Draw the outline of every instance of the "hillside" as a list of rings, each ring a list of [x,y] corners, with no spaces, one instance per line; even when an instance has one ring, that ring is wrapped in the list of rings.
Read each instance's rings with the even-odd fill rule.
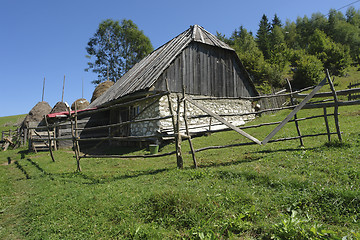
[[[0,239],[7,239],[272,239],[356,239],[360,239],[360,166],[360,132],[357,125],[360,121],[359,106],[340,107],[340,126],[344,140],[340,143],[334,134],[330,143],[325,136],[304,139],[305,147],[299,147],[299,141],[271,143],[264,146],[253,145],[200,152],[196,154],[199,165],[198,169],[192,169],[192,161],[187,142],[183,143],[185,169],[177,170],[175,156],[143,159],[81,159],[82,173],[76,172],[76,162],[70,149],[54,152],[56,162],[52,162],[48,152],[32,153],[23,148],[0,152]],[[217,145],[233,144],[246,141],[240,134],[228,131],[192,139],[195,148]],[[325,125],[322,117],[299,123],[303,135],[325,132]],[[349,83],[359,79],[359,71],[353,67],[347,77],[335,79],[336,90],[345,89]],[[279,121],[285,118],[289,110],[257,118],[252,124]],[[262,140],[275,126],[266,126],[245,131]],[[275,136],[278,138],[296,136],[294,123],[289,123]],[[0,118],[0,131],[7,130],[20,116]],[[299,111],[298,118],[323,114],[321,109]],[[162,152],[174,150],[174,143],[162,147]],[[148,153],[147,148],[129,154]],[[332,131],[334,131],[334,120],[329,118]]]

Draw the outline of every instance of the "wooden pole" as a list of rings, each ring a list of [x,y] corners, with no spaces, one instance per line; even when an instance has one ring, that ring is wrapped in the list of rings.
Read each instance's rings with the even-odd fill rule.
[[[177,132],[177,126],[176,122],[172,105],[170,95],[170,91],[167,78],[165,78],[166,87],[168,92],[167,96],[168,100],[168,102],[170,114],[172,116],[172,120],[174,135],[176,136]],[[180,166],[179,164],[181,153],[181,148],[179,151],[179,146],[178,142],[179,138],[178,137],[175,137],[175,144],[177,160],[177,164],[178,168],[182,168],[181,164]]]
[[[331,137],[329,125],[327,115],[328,117],[326,107],[323,108],[324,114],[324,118],[327,132],[328,136],[328,140],[329,142],[331,141]]]
[[[72,118],[70,106],[69,108],[68,106],[69,118],[71,125],[71,131],[73,144],[73,148],[75,155],[75,156],[77,163],[77,170],[80,171],[82,170],[80,168],[79,170],[79,165],[80,157],[77,150],[76,144],[75,141],[76,143],[76,138],[74,130],[74,124]]]
[[[44,97],[45,85],[45,78],[44,76],[43,85],[42,98],[42,103],[44,101]]]
[[[336,129],[339,141],[342,141],[342,138],[339,124],[338,113],[338,106],[339,108],[338,101],[339,103],[338,99],[333,83],[331,80],[328,70],[326,68],[326,74],[330,87],[331,90],[333,94],[335,104],[334,107],[334,117]]]
[[[299,124],[297,120],[297,114],[294,115],[295,124],[299,138],[301,147],[302,146],[304,146],[303,139],[301,137],[301,132],[299,126]],[[292,105],[296,104],[294,102],[292,91],[292,87],[289,80],[286,77],[286,80],[288,84],[290,92],[290,96],[291,104]]]
[[[47,116],[45,114],[44,116],[45,121],[47,128],[48,136],[49,148],[50,154],[53,162],[55,162],[55,161],[52,150],[52,142],[50,134],[49,125],[47,120]]]
[[[181,144],[182,140],[180,132],[180,114],[181,100],[178,94],[177,97],[177,108],[176,125],[176,129],[177,147],[177,155],[176,153],[177,159],[177,164],[178,168],[182,169],[183,167],[183,159],[182,155]]]
[[[63,84],[62,93],[62,98],[61,102],[63,102],[64,98],[64,94],[65,80],[65,74],[64,76]]]
[[[195,153],[192,142],[190,134],[187,120],[186,111],[186,103],[185,90],[185,86],[183,86],[183,105],[184,103],[183,110],[183,116],[186,129],[186,133],[188,137],[188,140],[192,155],[193,162],[194,166],[194,168],[196,168],[198,167],[196,159]]]

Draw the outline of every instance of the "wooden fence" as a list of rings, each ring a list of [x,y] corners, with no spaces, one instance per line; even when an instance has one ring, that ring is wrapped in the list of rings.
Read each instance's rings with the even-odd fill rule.
[[[165,95],[168,97],[170,115],[163,117],[140,119],[133,119],[129,121],[113,124],[83,128],[78,127],[78,118],[82,113],[76,110],[72,113],[69,108],[69,118],[71,126],[71,138],[77,164],[77,170],[81,172],[80,161],[83,158],[148,158],[168,156],[175,154],[178,168],[183,168],[183,162],[181,144],[183,140],[187,140],[190,146],[194,167],[198,167],[195,153],[212,149],[216,149],[257,144],[262,145],[275,142],[293,140],[299,140],[302,146],[304,138],[320,136],[327,136],[329,142],[331,139],[331,135],[336,135],[341,142],[342,139],[338,116],[338,109],[340,106],[355,105],[360,104],[360,101],[338,101],[338,95],[347,95],[360,92],[360,88],[338,91],[336,91],[329,75],[327,71],[326,77],[317,86],[293,92],[290,85],[290,92],[265,96],[249,97],[239,98],[242,99],[256,101],[263,99],[268,99],[280,97],[288,97],[290,100],[290,105],[260,110],[256,112],[224,114],[218,114],[209,109],[197,101],[198,99],[185,94],[185,89],[182,94],[177,94],[177,107],[174,111],[170,98],[170,91],[154,96],[149,96],[132,101],[140,101],[158,98]],[[110,134],[106,137],[81,138],[78,131],[93,131],[106,128],[119,127],[124,127],[134,123],[150,121],[157,121],[171,118],[172,122],[173,134],[169,136],[175,140],[175,147],[174,151],[149,155],[102,155],[82,154],[80,151],[79,142],[96,141],[95,148],[99,146],[106,141],[111,140],[122,141],[137,140],[141,140],[161,137],[161,135],[115,137]],[[209,132],[227,131],[233,130],[250,140],[250,142],[244,142],[220,146],[210,146],[196,149],[192,142],[193,134],[189,132],[188,118],[201,118],[203,117],[210,117],[215,119],[229,128],[222,130],[209,130]],[[269,112],[285,110],[288,109],[293,110],[283,121],[265,123],[254,125],[237,127],[227,121],[224,117],[229,116],[245,116]],[[302,134],[298,122],[317,118],[324,118],[325,126],[324,132],[313,134]],[[273,131],[267,136],[262,141],[244,131],[251,128],[258,128],[271,125],[276,125]],[[294,122],[297,134],[297,136],[274,139],[273,138],[286,123]],[[323,109],[323,114],[301,118],[297,118],[297,113],[302,109],[313,109],[318,108]],[[205,112],[203,115],[187,115],[187,102]],[[336,132],[330,131],[329,122],[329,116],[334,118]],[[330,86],[331,92],[317,93],[327,82]],[[308,102],[312,99],[325,97],[332,97],[331,101],[327,100],[321,100],[314,102]],[[51,141],[60,141],[65,139],[52,138],[49,130],[48,137],[49,144],[51,147]],[[293,100],[295,98],[304,98],[298,105]],[[227,99],[236,99],[234,98],[219,98],[211,97],[210,100]],[[334,114],[328,114],[328,108],[334,108]],[[47,129],[52,129],[54,126],[49,125],[46,118]],[[313,89],[309,94],[302,94],[301,92]],[[114,106],[95,110],[96,111],[103,111]],[[180,112],[180,107],[183,103],[183,113]],[[54,162],[55,160],[50,147],[51,156]],[[184,129],[180,129],[180,125],[185,125]],[[123,106],[130,103],[122,103]],[[149,104],[154,104],[154,101]]]
[[[351,94],[351,92],[348,96],[348,101],[359,99],[360,99],[360,93],[355,93]],[[360,86],[360,83],[358,82],[356,83],[351,83],[348,85],[348,89],[350,89],[355,88]]]

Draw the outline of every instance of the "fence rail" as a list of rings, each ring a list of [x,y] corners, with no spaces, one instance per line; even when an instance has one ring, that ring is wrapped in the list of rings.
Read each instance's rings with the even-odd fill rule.
[[[360,96],[359,92],[353,92],[355,93],[350,92],[348,96],[348,100],[350,101],[352,100],[359,99],[360,97]],[[354,84],[350,83],[348,86],[348,89],[353,90],[352,88],[360,86],[360,83],[358,82],[356,83],[352,83]]]

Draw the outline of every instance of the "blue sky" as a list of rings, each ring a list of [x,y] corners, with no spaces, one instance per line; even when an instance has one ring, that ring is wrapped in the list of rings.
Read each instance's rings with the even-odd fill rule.
[[[0,70],[1,92],[0,117],[28,113],[37,102],[41,101],[43,80],[46,79],[44,100],[52,106],[61,100],[63,79],[66,78],[64,100],[71,105],[75,100],[82,97],[82,82],[84,82],[84,98],[89,100],[95,87],[91,82],[97,77],[92,73],[83,71],[87,65],[86,52],[85,48],[90,37],[92,37],[101,21],[110,18],[115,20],[130,19],[149,37],[155,49],[168,41],[185,30],[191,25],[198,24],[215,35],[217,31],[229,36],[237,28],[242,25],[247,29],[256,33],[261,16],[265,13],[271,20],[276,12],[283,23],[288,19],[294,22],[297,17],[319,12],[325,14],[332,8],[337,9],[356,1],[352,0],[304,0],[300,1],[282,0],[253,0],[249,1],[233,0],[214,1],[210,0],[183,0],[179,1],[163,0],[144,1],[136,0],[97,0],[64,0],[60,1],[42,0],[0,0]],[[356,9],[360,9],[360,2],[352,4]]]

